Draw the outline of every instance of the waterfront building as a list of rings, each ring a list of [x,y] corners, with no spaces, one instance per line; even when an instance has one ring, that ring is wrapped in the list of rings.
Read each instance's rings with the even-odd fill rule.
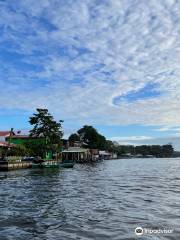
[[[79,147],[70,147],[67,149],[62,151],[62,159],[63,161],[68,160],[70,160],[81,163],[82,162],[87,162],[92,161],[92,155],[89,149],[87,149]]]
[[[112,154],[108,152],[104,151],[99,151],[99,155],[100,159],[104,159],[107,160],[112,158]]]
[[[39,142],[43,143],[45,142],[45,138],[41,137],[32,137],[28,135],[14,135],[10,137],[8,137],[10,136],[6,137],[6,141],[11,143],[13,144],[22,145],[20,144],[33,143],[41,143]]]
[[[6,141],[12,144],[17,145],[27,145],[28,143],[31,144],[45,144],[46,141],[45,137],[38,137],[26,135],[12,135],[14,136],[8,137],[7,136]],[[52,151],[47,151],[44,157],[44,158],[48,160],[48,159],[52,159],[53,157],[53,155]]]

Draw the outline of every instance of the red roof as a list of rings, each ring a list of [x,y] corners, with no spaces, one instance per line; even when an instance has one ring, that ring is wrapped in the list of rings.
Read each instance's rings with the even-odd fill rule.
[[[0,131],[0,137],[6,137],[10,135],[10,131]]]

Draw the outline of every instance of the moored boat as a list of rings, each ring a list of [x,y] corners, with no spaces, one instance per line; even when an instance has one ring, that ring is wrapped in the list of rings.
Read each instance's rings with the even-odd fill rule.
[[[60,166],[59,165],[59,161],[51,160],[46,160],[39,162],[35,162],[32,164],[32,168],[59,168]]]

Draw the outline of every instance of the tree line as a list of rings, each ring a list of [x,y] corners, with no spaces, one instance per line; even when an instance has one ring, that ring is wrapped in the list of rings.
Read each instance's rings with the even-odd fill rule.
[[[172,157],[174,153],[174,150],[172,145],[171,144],[168,144],[164,145],[147,145],[135,146],[131,145],[127,146],[117,146],[117,152],[119,156],[123,156],[128,154],[135,155],[133,156],[141,155],[142,157],[153,156],[159,158],[165,158]]]
[[[173,146],[170,144],[162,145],[143,145],[139,146],[127,145],[119,145],[118,142],[115,142],[108,140],[95,129],[95,128],[91,126],[86,125],[81,128],[75,133],[71,134],[69,138],[70,145],[72,145],[76,142],[81,142],[84,148],[96,149],[103,150],[115,153],[120,157],[121,156],[129,154],[134,155],[141,155],[145,157],[149,155],[153,155],[155,157],[172,157],[174,152]]]

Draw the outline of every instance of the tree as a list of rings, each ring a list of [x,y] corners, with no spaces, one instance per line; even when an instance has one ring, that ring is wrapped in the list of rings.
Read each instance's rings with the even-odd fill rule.
[[[135,149],[135,153],[138,154],[142,154],[144,157],[150,154],[149,151],[150,153],[150,146],[146,145],[142,145],[140,146],[136,146]]]
[[[7,150],[7,155],[10,156],[22,156],[29,155],[30,151],[30,149],[28,149],[25,145],[21,144],[19,145],[17,145],[12,148],[8,151]]]
[[[31,116],[29,122],[33,127],[33,128],[30,132],[30,136],[36,137],[40,137],[45,138],[46,146],[47,150],[55,151],[59,147],[61,143],[61,139],[63,135],[62,126],[62,120],[56,122],[53,117],[48,111],[48,109],[36,109],[38,113],[34,113],[32,117]]]
[[[162,147],[163,157],[168,157],[166,158],[171,157],[172,157],[174,152],[174,150],[171,144],[166,144],[168,145],[163,145]]]
[[[44,157],[44,154],[48,149],[45,139],[42,138],[41,142],[40,140],[39,142],[40,138],[38,141],[34,142],[25,142],[24,145],[29,151],[30,156],[37,156]]]
[[[73,143],[79,141],[80,141],[80,136],[76,133],[70,135],[68,141],[69,139],[69,142]]]
[[[116,151],[115,150],[115,145],[112,141],[108,140],[106,140],[106,150],[112,152]]]
[[[80,138],[80,140],[87,144],[88,148],[93,149],[93,148],[103,150],[106,148],[106,138],[100,134],[99,134],[95,128],[91,126],[85,125],[85,126],[78,130],[78,134]]]
[[[150,147],[150,154],[156,157],[162,157],[162,147],[159,145],[153,145],[151,146]]]

